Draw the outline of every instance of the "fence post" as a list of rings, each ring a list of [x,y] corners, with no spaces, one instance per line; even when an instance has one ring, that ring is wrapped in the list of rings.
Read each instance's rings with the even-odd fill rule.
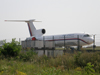
[[[77,49],[79,52],[80,48],[80,43],[79,34],[77,37],[78,41],[77,42],[78,44]]]
[[[93,35],[93,52],[95,49],[95,35]]]
[[[33,40],[34,46],[33,45],[34,51],[36,49],[35,46],[35,40]]]
[[[44,51],[44,56],[45,54],[45,37],[43,35],[43,43],[44,49],[43,47]]]
[[[54,43],[54,35],[53,38],[53,48],[55,44]],[[53,49],[54,51],[54,48]]]
[[[53,58],[54,56],[54,35],[53,37]]]
[[[64,36],[64,56],[65,54],[65,34]]]

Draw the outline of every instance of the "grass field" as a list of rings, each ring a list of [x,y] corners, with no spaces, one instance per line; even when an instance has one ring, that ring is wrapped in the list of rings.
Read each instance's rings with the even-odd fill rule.
[[[18,57],[6,58],[2,56],[0,56],[0,75],[100,75],[100,52],[90,53],[83,53],[77,52],[79,53],[70,54],[66,53],[66,54],[62,56],[58,56],[57,58],[49,58],[45,56],[38,57],[35,53],[35,55],[31,55],[28,53],[21,53]]]
[[[92,51],[91,52],[81,51],[76,51],[73,53],[65,53],[64,55],[55,57],[56,58],[49,57],[48,59],[48,57],[44,55],[39,57],[37,54],[38,53],[32,52],[34,51],[29,49],[25,52],[20,51],[22,50],[22,49],[19,42],[15,41],[15,38],[14,40],[13,38],[11,43],[5,43],[1,49],[0,47],[0,75],[100,75],[100,52],[96,52]],[[83,50],[86,49],[88,48],[84,48]]]

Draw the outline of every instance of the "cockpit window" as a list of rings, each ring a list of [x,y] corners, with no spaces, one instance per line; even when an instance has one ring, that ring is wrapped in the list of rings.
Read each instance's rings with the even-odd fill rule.
[[[84,37],[90,37],[90,35],[89,34],[85,34]]]

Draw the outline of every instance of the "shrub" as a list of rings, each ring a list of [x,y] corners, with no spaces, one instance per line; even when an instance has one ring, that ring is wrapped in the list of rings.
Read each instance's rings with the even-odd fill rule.
[[[34,55],[37,55],[37,53],[36,53],[31,50],[28,51],[24,53],[20,53],[19,56],[20,59],[26,61],[30,61],[28,60],[34,59]]]
[[[77,52],[79,53],[75,55],[74,54],[75,64],[80,65],[79,59],[82,53],[81,52]]]
[[[14,39],[13,38],[11,43],[4,43],[3,48],[0,49],[1,53],[6,57],[13,57],[18,56],[21,49],[20,43],[18,41],[14,41],[16,40]]]
[[[90,63],[87,63],[87,67],[86,65],[85,68],[86,74],[90,75],[94,75],[92,74],[96,71],[92,68],[95,66]]]

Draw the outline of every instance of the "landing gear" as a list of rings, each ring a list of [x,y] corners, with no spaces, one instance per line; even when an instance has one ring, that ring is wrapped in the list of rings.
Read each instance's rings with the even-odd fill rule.
[[[93,50],[95,50],[96,46],[97,45],[93,45]]]
[[[70,47],[71,50],[75,50],[75,48],[74,47]]]
[[[70,46],[66,46],[66,48],[65,46],[66,50],[75,50],[75,48]]]

